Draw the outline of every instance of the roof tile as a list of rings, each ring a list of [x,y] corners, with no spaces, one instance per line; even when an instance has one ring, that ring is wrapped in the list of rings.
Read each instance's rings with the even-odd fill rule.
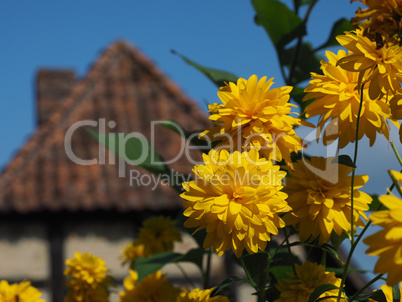
[[[201,130],[208,127],[208,120],[205,114],[146,58],[132,46],[124,42],[117,42],[108,48],[95,63],[85,78],[76,84],[68,97],[57,106],[47,122],[43,122],[2,173],[0,177],[0,211],[33,212],[46,210],[53,211],[67,210],[72,211],[82,210],[86,211],[116,209],[120,211],[162,210],[180,207],[181,201],[176,192],[166,185],[160,185],[153,191],[150,186],[139,186],[130,182],[130,170],[137,171],[144,177],[151,177],[150,173],[131,165],[125,164],[126,177],[119,177],[118,160],[115,155],[104,149],[82,127],[75,131],[72,140],[72,150],[79,157],[85,159],[99,158],[99,151],[105,154],[106,164],[80,165],[67,158],[64,142],[67,130],[75,123],[83,120],[106,121],[106,132],[121,133],[139,132],[151,139],[151,121],[174,119],[190,131]],[[156,130],[155,149],[166,159],[174,158],[180,150],[182,138],[174,132],[157,126]],[[190,173],[192,164],[182,155],[171,167],[182,173]],[[111,121],[115,122],[115,127],[109,127]]]

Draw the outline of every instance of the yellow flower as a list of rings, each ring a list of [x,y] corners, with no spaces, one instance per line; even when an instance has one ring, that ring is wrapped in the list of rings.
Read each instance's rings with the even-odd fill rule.
[[[380,256],[375,266],[374,271],[376,273],[387,273],[387,285],[393,286],[402,280],[402,255],[401,251],[402,245],[402,200],[394,196],[385,195],[379,197],[382,204],[386,206],[389,210],[378,211],[369,216],[374,225],[380,225],[383,229],[365,239],[364,243],[370,246],[366,253],[373,256]]]
[[[137,240],[133,242],[132,242],[125,247],[122,251],[121,259],[122,258],[123,259],[123,263],[122,264],[130,263],[140,257],[145,257],[144,250],[144,244],[140,244]]]
[[[390,103],[391,115],[393,119],[402,119],[402,88],[401,88],[397,90],[395,94],[391,99],[389,103]]]
[[[0,302],[17,302],[15,301],[23,302],[45,302],[45,300],[39,298],[42,293],[37,289],[31,285],[30,281],[24,281],[20,283],[10,284],[7,281],[3,280],[0,283]]]
[[[402,88],[399,88],[396,92],[394,96],[392,98],[389,103],[390,104],[391,114],[392,119],[394,119],[398,120],[402,119]],[[399,130],[400,141],[402,142],[402,127],[400,127]]]
[[[360,7],[356,12],[356,16],[351,21],[356,27],[360,21],[365,21],[359,24],[364,30],[364,35],[368,37],[371,41],[376,42],[378,49],[384,45],[385,40],[393,39],[395,44],[400,43],[400,36],[402,32],[402,0],[358,0],[368,7],[368,8],[362,10]],[[357,0],[351,0],[356,2]]]
[[[138,278],[138,274],[134,271],[130,269],[130,275],[124,279],[124,285],[125,291],[119,292],[119,302],[176,302],[177,297],[179,293],[178,289],[174,288],[162,274],[161,271],[157,271],[156,273],[149,275],[141,281],[142,282],[137,283]]]
[[[376,44],[368,38],[363,36],[363,30],[359,27],[354,33],[348,32],[344,35],[337,36],[338,42],[352,53],[340,59],[337,64],[346,70],[350,71],[359,72],[361,80],[364,78],[370,81],[369,88],[369,93],[370,99],[374,100],[385,95],[393,94],[400,86],[402,78],[402,49],[399,45],[387,44],[377,50]]]
[[[296,274],[292,273],[289,273],[289,278],[284,278],[278,281],[276,286],[280,293],[280,298],[274,301],[277,302],[303,302],[308,301],[311,294],[319,285],[326,284],[331,284],[339,287],[341,283],[341,279],[335,277],[335,272],[326,272],[324,266],[307,261],[302,265],[295,265]],[[338,296],[339,290],[335,289],[323,293],[319,298],[331,296]],[[320,301],[326,302],[337,301],[337,298],[329,298]]]
[[[267,77],[263,77],[258,81],[257,75],[253,75],[247,80],[242,78],[238,79],[237,84],[231,82],[224,87],[220,88],[218,95],[223,104],[216,103],[209,106],[210,118],[216,126],[207,130],[200,134],[200,138],[207,139],[211,141],[221,141],[218,148],[224,148],[229,150],[258,149],[268,159],[272,159],[278,161],[285,160],[288,165],[292,165],[290,155],[293,152],[297,152],[305,147],[304,143],[295,133],[294,126],[303,124],[308,125],[308,123],[303,122],[298,118],[290,116],[291,112],[291,107],[298,107],[289,103],[290,93],[293,87],[287,86],[269,90],[273,83],[273,78],[266,81]]]
[[[87,253],[79,254],[81,253],[75,251],[74,258],[65,260],[65,264],[68,266],[64,272],[65,275],[81,281],[93,287],[96,287],[96,285],[105,281],[107,277],[106,272],[107,272],[106,263],[100,258]]]
[[[76,280],[77,279],[73,279],[66,282],[69,290],[63,302],[88,302],[86,301],[95,302],[109,302],[109,292],[104,284],[99,284],[94,287],[91,287],[86,284]]]
[[[210,297],[211,293],[215,290],[216,287],[211,289],[201,290],[197,288],[189,292],[185,291],[180,293],[178,297],[176,302],[229,302],[229,299],[226,297],[221,295],[213,296],[215,297]]]
[[[339,50],[338,55],[327,50],[326,55],[329,61],[328,62],[322,61],[321,66],[324,75],[312,73],[312,80],[305,90],[307,93],[303,100],[315,99],[312,103],[307,106],[305,110],[306,117],[320,116],[317,127],[317,141],[325,127],[323,142],[326,146],[339,137],[339,147],[344,148],[347,144],[355,141],[356,137],[355,133],[356,131],[357,117],[360,104],[360,91],[358,88],[358,73],[347,71],[336,65],[338,61],[347,55],[344,50]],[[376,137],[376,133],[383,134],[389,141],[389,125],[386,119],[390,117],[390,110],[389,105],[383,98],[375,102],[369,99],[369,85],[365,84],[363,94],[363,105],[361,113],[358,139],[361,139],[365,134],[370,140],[370,146],[374,144]]]
[[[381,286],[381,290],[382,290],[385,296],[387,302],[395,302],[393,298],[393,291],[392,287],[385,284]],[[402,302],[402,291],[400,286],[399,285],[400,299],[399,301]],[[370,299],[369,298],[369,302],[374,302],[374,300]]]
[[[184,225],[189,228],[206,229],[207,234],[203,244],[204,248],[213,247],[220,257],[228,249],[233,249],[237,257],[241,256],[244,248],[250,253],[257,253],[259,249],[264,250],[271,234],[278,234],[278,228],[282,228],[285,224],[278,214],[291,210],[285,200],[287,195],[279,190],[283,188],[282,181],[286,173],[279,170],[279,166],[273,165],[271,161],[261,158],[257,150],[241,153],[237,151],[230,154],[225,150],[217,151],[213,149],[204,158],[205,165],[197,165],[192,169],[197,179],[183,184],[185,191],[181,197],[187,200],[184,204],[185,209],[184,215],[189,217]]]
[[[181,235],[180,231],[173,220],[167,217],[159,216],[154,216],[144,221],[143,225],[139,232],[139,235],[135,242],[137,246],[138,245],[144,245],[144,250],[143,252],[145,257],[151,256],[153,254],[172,250],[175,241],[181,241]]]
[[[351,176],[347,176],[352,172],[352,168],[345,165],[332,163],[333,158],[312,157],[310,162],[306,159],[295,163],[295,170],[290,172],[290,177],[287,178],[284,190],[289,196],[288,201],[289,205],[293,208],[293,211],[285,215],[284,219],[288,225],[295,225],[299,230],[300,241],[312,241],[319,236],[319,245],[329,241],[332,231],[341,236],[342,231],[351,231]],[[356,191],[368,181],[368,176],[355,176],[354,187],[354,226],[364,226],[364,222],[361,220],[360,216],[367,218],[364,212],[369,209],[368,204],[373,200],[367,193]]]

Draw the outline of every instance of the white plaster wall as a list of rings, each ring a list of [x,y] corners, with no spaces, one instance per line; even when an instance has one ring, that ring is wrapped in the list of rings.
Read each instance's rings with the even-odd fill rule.
[[[49,263],[49,244],[46,237],[46,229],[44,225],[39,223],[20,223],[16,224],[6,223],[0,223],[0,278],[7,280],[25,279],[33,281],[38,280],[48,279],[50,270]]]

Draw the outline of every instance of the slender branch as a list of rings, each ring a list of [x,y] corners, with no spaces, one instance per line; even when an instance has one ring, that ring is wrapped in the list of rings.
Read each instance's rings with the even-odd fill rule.
[[[351,241],[353,245],[354,239],[354,184],[356,167],[357,161],[358,147],[359,129],[360,117],[363,105],[364,100],[363,98],[363,94],[364,84],[361,85],[360,96],[360,102],[357,117],[356,124],[355,145],[354,156],[353,163],[354,167],[352,171],[351,190]]]
[[[209,287],[209,281],[211,266],[211,260],[212,252],[211,247],[208,251],[207,261],[207,265],[206,270],[204,277],[204,285],[203,283],[204,289],[210,288]]]
[[[291,247],[289,242],[289,238],[287,233],[286,228],[284,228],[285,240],[286,240],[288,252],[290,260],[294,274],[296,274],[295,265],[293,258],[292,252],[291,251]]]
[[[398,181],[392,173],[392,172],[389,168],[388,173],[390,176],[393,182],[394,187],[396,187],[398,192],[399,192],[400,196],[402,196],[402,188],[398,185]]]
[[[341,298],[342,289],[345,283],[351,259],[354,251],[358,243],[361,239],[364,232],[361,233],[355,243],[354,238],[354,199],[353,201],[354,195],[354,184],[356,165],[357,161],[358,147],[358,143],[359,125],[363,102],[363,93],[364,85],[362,83],[360,93],[360,101],[356,124],[356,131],[355,146],[353,163],[354,167],[352,171],[351,188],[351,248],[346,261],[344,268],[340,287],[337,301],[339,302]],[[366,226],[370,224],[367,222]]]
[[[294,10],[296,14],[298,14],[298,10],[299,6],[297,2],[299,1],[297,0],[293,0]]]
[[[288,85],[293,85],[293,77],[295,69],[299,60],[300,50],[302,44],[303,36],[304,35],[300,35],[298,38],[294,56],[293,59],[292,64],[289,70],[289,76],[287,80],[286,81]],[[305,15],[304,19],[302,23],[306,24],[313,8],[317,2],[319,0],[315,0],[310,3],[310,4]]]
[[[367,288],[374,283],[383,277],[384,274],[380,274],[378,275],[366,284],[350,298],[350,301],[352,301],[361,293]]]
[[[324,251],[322,251],[321,263],[325,268],[326,266],[326,259],[327,253],[324,249]]]
[[[402,168],[402,160],[399,154],[399,153],[396,148],[394,143],[392,142],[394,141],[390,141],[390,144],[394,152],[395,156],[396,156],[398,161]]]
[[[257,290],[258,288],[250,274],[244,262],[243,255],[241,258],[240,256],[240,261],[246,275],[251,286]]]
[[[353,254],[356,247],[369,227],[372,223],[371,219],[368,222],[362,230],[361,232],[354,243],[352,244],[351,249],[349,253],[344,267],[340,289],[340,294],[345,281],[349,265]],[[393,189],[395,185],[393,183],[390,188],[389,191],[387,191],[386,195],[389,195]],[[381,203],[375,210],[376,211],[377,211],[381,209],[382,205]],[[338,302],[339,302],[340,296],[338,296]]]
[[[176,262],[175,263],[176,265],[181,272],[184,277],[189,284],[194,288],[196,288],[195,284],[193,282],[190,277],[189,277],[180,263]]]

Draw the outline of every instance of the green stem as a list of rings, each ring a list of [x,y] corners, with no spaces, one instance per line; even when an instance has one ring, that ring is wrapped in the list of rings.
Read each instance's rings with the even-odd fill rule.
[[[359,125],[363,102],[363,96],[364,82],[361,87],[360,94],[360,102],[357,116],[356,127],[355,146],[353,163],[354,167],[352,171],[351,188],[351,249],[348,255],[347,260],[344,267],[342,278],[337,301],[339,302],[341,298],[343,287],[345,283],[347,274],[352,256],[354,251],[364,232],[361,233],[355,243],[354,236],[354,184],[355,174],[357,159],[358,149],[358,145]]]
[[[361,293],[367,288],[374,283],[383,277],[384,274],[380,274],[378,275],[366,284],[350,298],[350,301],[352,301]]]
[[[291,66],[289,70],[289,76],[287,80],[285,79],[287,85],[294,85],[293,81],[293,77],[295,69],[299,60],[300,50],[302,44],[303,36],[304,35],[300,35],[298,38],[296,48],[295,54],[293,58]],[[308,8],[303,21],[304,25],[307,23],[308,19],[313,8],[317,2],[319,0],[315,0],[310,3],[310,4]]]
[[[396,148],[394,143],[392,142],[394,141],[390,141],[390,144],[394,152],[395,156],[396,156],[398,161],[402,168],[402,160]]]
[[[341,283],[339,292],[338,301],[339,302],[340,301],[342,289],[345,283],[348,272],[349,267],[352,257],[353,254],[358,244],[367,230],[371,224],[371,221],[369,221],[363,229],[359,235],[354,243],[352,244],[351,249],[349,253],[343,270]],[[382,205],[380,205],[378,209],[381,208]]]
[[[207,261],[207,265],[206,270],[204,277],[204,283],[203,285],[204,289],[208,289],[209,287],[209,281],[211,266],[211,262],[212,252],[211,247],[208,251]]]
[[[324,251],[322,251],[321,263],[325,268],[326,266],[326,259],[327,253],[324,249]]]
[[[262,289],[262,290],[258,292],[258,302],[265,302],[266,300],[266,293],[264,289]]]
[[[240,256],[240,261],[244,271],[247,277],[248,281],[251,286],[257,290],[258,290],[258,288],[251,276],[244,262],[243,255],[241,258]]]
[[[193,282],[189,276],[187,274],[184,269],[180,264],[180,263],[177,262],[175,263],[178,268],[179,269],[186,280],[193,288],[196,288],[195,284]]]
[[[402,196],[402,188],[398,185],[398,181],[392,173],[392,171],[390,170],[388,170],[388,174],[389,174],[393,182],[394,187],[396,187],[398,192],[399,192],[400,196]]]
[[[355,146],[353,163],[354,167],[352,171],[351,190],[351,241],[353,245],[354,239],[354,184],[356,167],[358,150],[358,146],[359,128],[360,117],[364,100],[363,99],[363,94],[364,84],[361,85],[360,98],[360,102],[357,117],[356,125]]]
[[[264,302],[266,301],[265,280],[259,284],[257,285],[252,277],[245,264],[243,256],[241,258],[240,256],[240,261],[248,280],[249,284],[256,290],[258,297],[258,302]]]
[[[342,275],[342,277],[340,289],[338,298],[338,302],[339,302],[341,293],[343,286],[345,283],[347,273],[350,263],[353,254],[356,247],[369,227],[372,223],[373,222],[369,220],[368,222],[362,230],[361,232],[352,246],[347,258]],[[390,191],[387,192],[386,195],[389,195],[393,188],[394,186],[394,182],[390,188]],[[381,203],[375,211],[377,211],[381,209],[382,205]]]
[[[289,242],[289,238],[285,227],[284,229],[285,239],[286,241],[288,252],[290,260],[294,274],[296,274],[295,266],[292,253],[291,250],[290,244]]]

